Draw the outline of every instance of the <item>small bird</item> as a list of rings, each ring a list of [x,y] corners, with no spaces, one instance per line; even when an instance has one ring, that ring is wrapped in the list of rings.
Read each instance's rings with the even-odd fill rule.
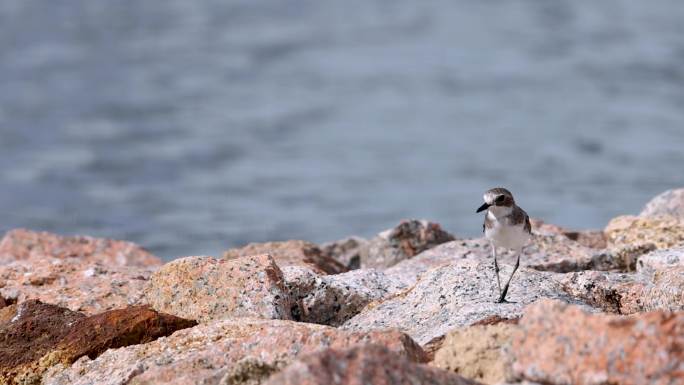
[[[486,237],[490,242],[493,256],[499,294],[498,303],[507,302],[505,298],[513,275],[519,267],[520,257],[523,248],[531,237],[531,227],[528,215],[525,211],[516,205],[512,193],[506,189],[498,187],[488,190],[483,197],[485,203],[477,209],[476,213],[487,210],[483,226],[483,231]],[[502,290],[500,284],[499,269],[496,252],[497,246],[517,251],[517,259],[512,273]]]

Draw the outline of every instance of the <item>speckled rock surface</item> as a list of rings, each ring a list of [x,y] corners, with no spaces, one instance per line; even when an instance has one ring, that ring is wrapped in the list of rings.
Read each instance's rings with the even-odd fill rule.
[[[321,250],[323,254],[332,258],[338,261],[351,270],[360,268],[361,262],[361,258],[360,254],[361,250],[368,242],[366,239],[359,237],[353,236],[340,240],[326,243],[321,245]]]
[[[81,356],[96,357],[107,349],[152,341],[162,335],[168,335],[176,330],[194,325],[195,323],[175,317],[158,313],[141,306],[110,311],[86,318],[80,313],[56,306],[32,300],[3,309],[0,326],[0,384],[38,384],[43,373],[52,366],[58,364],[69,364]],[[8,319],[11,313],[13,318]]]
[[[139,385],[143,384],[212,385],[225,384],[230,379],[249,380],[250,373],[260,376],[284,366],[300,355],[317,352],[327,348],[341,349],[357,345],[373,343],[382,345],[411,362],[422,362],[426,360],[425,353],[407,336],[396,331],[381,331],[369,333],[352,333],[325,326],[290,321],[237,318],[219,320],[179,331],[168,337],[160,338],[150,343],[109,350],[94,360],[83,357],[70,367],[55,367],[45,375],[43,380],[45,385],[83,385],[96,383],[100,385]]]
[[[667,216],[651,217],[620,216],[611,220],[604,231],[606,234],[609,246],[616,247],[629,246],[633,246],[641,244],[652,243],[658,248],[669,248],[684,243],[684,221],[674,217]]]
[[[514,358],[512,374],[514,378],[534,381],[546,384],[574,384],[578,385],[613,384],[631,385],[644,384],[660,385],[681,383],[684,379],[684,313],[653,312],[631,316],[616,316],[586,313],[581,308],[557,301],[544,300],[527,308],[512,341],[511,354]]]
[[[233,259],[242,257],[266,254],[270,254],[280,267],[289,266],[300,266],[312,269],[319,274],[335,274],[347,271],[347,267],[332,257],[326,254],[316,245],[309,242],[298,240],[289,240],[291,241],[279,242],[251,243],[241,248],[231,249],[225,252],[223,256],[224,259]]]
[[[284,282],[282,272],[270,255],[259,255],[228,260],[205,257],[188,257],[175,260],[166,264],[152,275],[144,291],[146,302],[158,311],[201,322],[234,316],[280,319],[291,319],[293,303]]]
[[[369,305],[359,314],[342,325],[344,329],[362,331],[391,327],[395,327],[413,337],[419,344],[423,345],[457,327],[469,325],[481,319],[495,315],[504,318],[515,318],[522,314],[523,307],[542,297],[571,299],[551,277],[554,273],[541,272],[526,268],[519,269],[511,284],[508,299],[514,303],[495,304],[498,294],[493,266],[490,262],[485,263],[473,260],[463,260],[430,270],[422,274],[414,286],[379,303]],[[501,276],[507,278],[512,270],[512,266],[504,265],[501,270]]]
[[[684,268],[679,267],[660,270],[651,275],[635,273],[622,273],[591,271],[578,272],[556,277],[564,291],[573,297],[605,311],[620,314],[630,314],[653,310],[684,310]]]
[[[22,302],[31,299],[38,299],[46,303],[50,303],[88,314],[94,314],[108,310],[141,303],[143,290],[154,268],[129,266],[118,266],[77,258],[63,258],[45,257],[39,260],[35,259],[14,261],[0,266],[0,296],[11,302]]]
[[[439,224],[422,220],[405,220],[395,227],[379,234],[362,247],[360,251],[361,267],[368,268],[385,268],[393,266],[399,262],[413,257],[424,251],[441,244],[455,239],[455,237],[442,229]]]
[[[400,282],[393,279],[382,272],[374,269],[361,269],[335,275],[319,275],[308,269],[294,266],[282,268],[286,284],[297,304],[299,310],[294,318],[299,321],[338,326],[358,313],[370,302],[380,300],[407,287]]]
[[[496,384],[505,380],[510,364],[504,353],[504,348],[510,345],[511,337],[517,325],[501,322],[493,325],[479,325],[455,330],[448,333],[440,348],[436,351],[434,359],[430,365],[456,373],[466,378],[473,379],[486,384]]]
[[[23,229],[16,229],[6,233],[0,242],[0,264],[18,260],[42,260],[48,257],[60,259],[70,259],[75,258],[89,262],[99,262],[106,265],[121,266],[130,266],[149,267],[160,266],[162,261],[139,246],[130,242],[84,236],[61,236],[46,232],[39,232]]]
[[[675,267],[680,267],[684,268],[684,246],[680,246],[676,247],[657,250],[641,255],[638,259],[636,266],[637,271],[646,274],[653,274],[657,271],[664,270]]]
[[[283,371],[272,376],[265,384],[270,385],[362,385],[366,384],[381,385],[475,385],[476,383],[454,374],[424,365],[414,363],[381,346],[373,345],[367,345],[343,349],[328,349],[317,354],[301,357],[287,367]]]
[[[643,217],[655,217],[665,215],[672,216],[684,220],[684,188],[679,188],[666,191],[660,194],[647,203],[642,211],[639,215]]]

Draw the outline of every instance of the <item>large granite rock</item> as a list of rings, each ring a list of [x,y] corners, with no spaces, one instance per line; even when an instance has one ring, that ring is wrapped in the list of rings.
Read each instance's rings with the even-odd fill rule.
[[[296,302],[298,311],[293,314],[295,320],[314,323],[338,326],[358,313],[370,302],[380,300],[405,288],[401,282],[393,279],[382,272],[374,269],[361,269],[335,275],[319,275],[308,269],[295,266],[291,266],[282,268],[286,284],[293,298]]]
[[[415,285],[376,304],[371,304],[357,315],[343,324],[343,328],[350,330],[363,331],[393,327],[407,333],[423,346],[432,340],[443,336],[452,329],[469,325],[481,319],[494,315],[504,318],[514,318],[521,315],[524,306],[544,297],[572,300],[551,277],[554,273],[541,272],[527,268],[520,268],[511,283],[508,298],[512,303],[495,303],[498,293],[494,270],[491,263],[465,259],[429,270],[421,275]],[[512,271],[512,266],[503,265],[500,272],[502,279],[506,279]]]
[[[599,314],[590,314],[578,307],[557,301],[544,300],[527,308],[519,324],[519,329],[513,336],[511,354],[513,358],[512,379],[529,381],[552,385],[571,384],[579,385],[616,384],[628,385],[647,384],[662,385],[680,383],[684,372],[684,313],[654,312],[630,316],[615,316]]]
[[[96,383],[100,385],[140,385],[144,384],[213,385],[258,381],[283,367],[299,356],[319,352],[327,348],[342,349],[358,345],[371,344],[382,345],[411,362],[423,362],[427,359],[421,348],[407,336],[396,331],[381,331],[366,333],[352,333],[326,326],[288,321],[240,318],[234,318],[205,323],[192,328],[179,331],[170,336],[145,344],[110,350],[95,359],[83,357],[70,367],[55,367],[43,377],[43,385],[88,385]]]
[[[146,302],[159,311],[202,322],[227,317],[256,317],[278,319],[292,319],[292,309],[294,304],[285,285],[282,272],[270,255],[258,255],[227,260],[204,257],[188,257],[175,260],[166,264],[152,275],[144,291]]]
[[[473,379],[486,384],[497,384],[506,380],[506,374],[510,369],[510,364],[505,355],[504,349],[509,345],[516,326],[508,322],[500,322],[492,325],[479,325],[456,329],[448,333],[440,348],[436,352],[431,365],[460,375],[466,378]]]
[[[621,216],[612,219],[604,230],[607,237],[609,246],[617,247],[638,245],[652,243],[658,249],[672,247],[684,243],[684,221],[672,216],[649,217]]]
[[[317,245],[309,242],[298,240],[289,240],[291,241],[279,242],[251,243],[241,248],[231,249],[224,253],[223,258],[229,260],[242,257],[266,254],[270,254],[280,267],[291,266],[299,266],[308,268],[313,270],[319,274],[335,274],[347,271],[347,267],[322,251]]]
[[[62,259],[69,259],[76,258],[85,262],[98,262],[105,265],[122,266],[154,267],[162,264],[161,260],[135,244],[130,242],[81,236],[66,237],[46,232],[37,232],[24,229],[16,229],[6,233],[0,242],[0,263],[7,263],[18,260],[32,260],[41,261],[47,257]]]
[[[684,267],[675,267],[657,271],[652,274],[624,273],[590,271],[578,272],[556,277],[564,291],[575,298],[605,311],[620,314],[630,314],[653,310],[684,310]]]
[[[0,311],[0,367],[0,384],[39,384],[43,373],[54,365],[61,364],[68,365],[80,357],[85,356],[94,358],[108,349],[153,341],[158,337],[168,335],[179,329],[194,326],[194,322],[159,313],[141,306],[115,310],[89,317],[77,312],[33,300],[10,306]]]
[[[432,385],[476,385],[477,383],[454,374],[424,365],[414,363],[381,346],[375,345],[368,345],[342,349],[328,349],[321,352],[300,358],[288,366],[281,372],[273,375],[264,385],[360,385],[364,384],[383,385],[413,385],[417,384]]]
[[[35,299],[85,313],[90,314],[141,303],[143,290],[152,272],[152,268],[106,264],[95,260],[76,258],[66,258],[45,257],[38,259],[17,260],[0,266],[0,296],[10,303],[23,302],[31,299]]]
[[[666,191],[655,197],[647,203],[642,211],[639,215],[643,217],[656,217],[666,215],[675,217],[684,220],[684,188],[674,189]]]
[[[446,242],[454,240],[454,236],[441,229],[439,224],[421,220],[405,220],[395,227],[379,234],[363,246],[360,251],[361,267],[368,268],[386,268],[394,265],[403,260],[411,258],[426,250]]]

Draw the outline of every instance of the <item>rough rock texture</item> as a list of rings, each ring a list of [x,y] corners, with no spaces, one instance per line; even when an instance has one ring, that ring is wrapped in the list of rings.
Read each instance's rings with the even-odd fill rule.
[[[376,269],[363,269],[335,275],[325,275],[321,276],[308,269],[294,266],[282,268],[287,286],[297,304],[298,311],[293,316],[295,320],[314,323],[338,326],[358,313],[370,302],[382,299],[407,287]]]
[[[666,191],[655,197],[647,203],[642,211],[639,215],[643,217],[655,217],[665,215],[672,216],[684,220],[684,188],[680,188]]]
[[[181,384],[216,385],[238,380],[245,382],[253,376],[260,378],[282,367],[300,355],[317,352],[327,348],[340,349],[362,344],[376,343],[383,346],[412,362],[424,362],[426,357],[422,349],[406,335],[395,331],[380,331],[368,333],[352,333],[325,326],[290,321],[236,318],[219,320],[176,332],[170,336],[145,344],[107,351],[94,360],[83,357],[70,367],[54,367],[44,378],[44,385],[82,385],[96,383],[100,385]]]
[[[657,271],[665,270],[674,267],[684,267],[684,246],[680,246],[667,249],[656,250],[640,256],[636,264],[637,271],[646,274],[653,274]]]
[[[144,290],[146,301],[156,310],[189,319],[204,321],[233,316],[244,317],[255,317],[279,319],[291,319],[293,303],[284,283],[282,272],[270,255],[260,255],[227,260],[208,257],[189,257],[178,259],[166,264],[153,274]]]
[[[534,235],[531,241],[523,251],[520,265],[542,271],[567,272],[594,269],[608,270],[622,268],[630,261],[634,266],[637,256],[646,250],[653,250],[645,246],[635,251],[628,248],[612,250],[599,250],[586,247],[562,235]],[[493,259],[491,255],[491,245],[484,237],[448,242],[427,250],[412,258],[401,262],[383,271],[386,275],[406,285],[412,285],[420,275],[430,269],[461,260],[471,260],[493,264]],[[509,250],[498,248],[498,263],[513,265],[515,261],[515,254]]]
[[[328,349],[317,354],[305,356],[295,361],[281,372],[274,375],[264,384],[269,385],[328,385],[332,384],[347,385],[363,385],[367,384],[380,385],[413,385],[417,384],[434,385],[473,385],[477,383],[453,374],[424,365],[414,363],[381,346],[372,345],[354,347],[347,349]]]
[[[405,220],[395,227],[385,231],[373,238],[361,248],[360,254],[361,260],[361,266],[365,268],[386,268],[394,265],[403,260],[408,259],[424,251],[440,244],[454,240],[454,236],[441,229],[440,225],[432,222],[416,220]]]
[[[135,244],[130,242],[80,236],[67,237],[45,232],[38,232],[22,229],[16,229],[6,233],[0,243],[0,263],[6,263],[17,260],[41,260],[47,257],[62,259],[76,258],[90,262],[99,262],[106,265],[123,266],[154,267],[162,264],[161,260]]]
[[[684,313],[654,312],[636,315],[630,317],[589,314],[578,307],[557,301],[544,300],[527,308],[512,341],[511,353],[514,358],[512,377],[547,384],[574,384],[578,385],[615,384],[629,385],[634,384],[675,384],[684,382]]]
[[[617,273],[592,271],[578,272],[556,278],[565,292],[573,297],[606,311],[621,314],[630,314],[653,310],[684,310],[684,268],[679,267],[656,271],[653,275]]]
[[[462,260],[449,265],[445,265],[423,273],[414,286],[379,303],[369,305],[359,314],[345,323],[342,328],[361,331],[394,327],[407,333],[419,343],[423,345],[457,327],[466,326],[486,317],[495,315],[505,318],[516,318],[521,314],[524,306],[542,297],[563,298],[570,300],[570,296],[562,292],[558,284],[549,277],[553,274],[520,267],[511,284],[507,299],[515,302],[502,304],[494,303],[498,295],[494,270],[491,262],[484,263],[472,260]],[[506,265],[501,267],[501,278],[506,280],[512,270],[512,266]]]
[[[589,248],[602,249],[607,247],[606,237],[603,231],[599,230],[571,230],[555,225],[546,223],[542,220],[537,218],[531,218],[530,220],[532,228],[532,233],[540,235],[563,235],[572,240],[577,242],[581,245]]]
[[[152,272],[151,268],[142,267],[109,265],[97,262],[73,258],[63,259],[51,257],[45,257],[39,261],[35,259],[14,261],[0,266],[0,296],[10,303],[21,302],[34,299],[90,314],[141,303],[143,289]]]
[[[40,358],[53,349],[57,344],[69,331],[69,326],[75,322],[84,318],[83,314],[53,305],[45,304],[35,300],[31,300],[18,304],[12,305],[0,310],[0,384],[36,383],[40,379],[39,364]]]
[[[361,259],[360,252],[362,248],[368,241],[363,238],[354,236],[337,241],[331,242],[321,245],[321,250],[323,254],[336,260],[344,265],[347,269],[351,270],[360,268],[361,264]]]
[[[300,266],[309,268],[320,274],[335,274],[347,271],[347,267],[330,256],[323,253],[318,246],[309,242],[298,240],[289,240],[291,241],[279,242],[251,243],[241,248],[231,249],[225,252],[223,256],[224,259],[233,259],[242,257],[266,254],[270,254],[280,267],[289,266]]]
[[[626,246],[633,246],[642,244],[653,243],[658,249],[672,247],[684,242],[684,221],[678,219],[674,217],[663,216],[659,217],[650,217],[620,216],[611,220],[604,231],[607,237],[609,246],[619,247]]]
[[[505,380],[509,365],[503,349],[510,344],[511,338],[516,326],[505,322],[501,322],[494,325],[473,326],[452,331],[448,333],[441,347],[436,351],[434,360],[430,365],[456,373],[464,377],[476,380],[486,384],[495,384]]]
[[[152,341],[158,337],[168,335],[179,329],[194,326],[194,322],[167,315],[161,314],[141,306],[110,311],[86,318],[80,313],[56,306],[33,300],[3,309],[0,326],[0,383],[39,384],[42,373],[55,364],[70,364],[81,356],[96,357],[107,349]],[[13,313],[12,319],[6,319]]]

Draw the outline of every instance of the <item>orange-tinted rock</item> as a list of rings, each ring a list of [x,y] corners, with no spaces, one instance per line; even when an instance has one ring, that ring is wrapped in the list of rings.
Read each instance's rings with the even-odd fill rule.
[[[361,267],[386,268],[394,265],[403,260],[409,259],[424,251],[446,242],[453,241],[455,237],[442,229],[439,224],[422,220],[405,220],[395,227],[379,234],[363,246],[360,251]]]
[[[230,318],[204,323],[143,345],[136,345],[114,350],[109,350],[93,360],[82,358],[69,367],[56,367],[44,377],[44,385],[83,385],[96,383],[100,385],[146,384],[215,385],[230,383],[229,379],[251,375],[266,376],[301,355],[318,352],[326,348],[343,349],[353,346],[373,343],[385,346],[410,362],[423,362],[427,359],[421,348],[406,335],[395,331],[378,331],[370,333],[353,333],[326,326],[289,321],[240,318]]]
[[[196,321],[188,320],[158,312],[146,306],[135,306],[127,308],[112,310],[82,319],[77,321],[70,326],[69,333],[64,336],[58,345],[52,359],[69,365],[78,358],[84,356],[94,359],[108,349],[149,342],[163,336],[167,336],[178,330],[188,328],[196,325]]]
[[[577,385],[614,384],[628,385],[647,384],[660,385],[682,383],[684,379],[684,312],[673,313],[660,311],[628,316],[617,316],[587,313],[578,307],[557,301],[543,300],[527,308],[513,337],[511,352],[513,359],[513,377],[519,380],[525,380],[547,384],[573,384]]]
[[[0,370],[0,384],[39,384],[42,374],[52,366],[60,363],[68,365],[83,355],[94,358],[108,349],[153,341],[158,337],[168,335],[179,329],[194,326],[194,322],[155,312],[145,307],[134,307],[107,312],[86,318],[83,314],[33,300],[7,307],[0,312]]]
[[[353,236],[351,237],[321,245],[321,250],[323,254],[332,258],[343,264],[346,267],[351,270],[360,268],[361,264],[361,249],[368,241],[362,238]]]
[[[603,249],[608,246],[607,242],[607,238],[605,234],[602,230],[585,230],[581,231],[567,231],[563,234],[570,239],[576,241],[581,245],[587,247],[597,249]]]
[[[330,256],[324,254],[318,246],[309,242],[298,240],[289,240],[291,241],[279,242],[253,243],[243,247],[229,250],[224,253],[223,258],[229,259],[266,254],[270,254],[280,267],[289,266],[300,266],[309,268],[320,274],[337,274],[348,270],[344,265]]]
[[[152,271],[150,268],[129,266],[118,266],[74,258],[63,259],[46,257],[40,260],[33,259],[16,261],[0,266],[0,295],[11,302],[21,302],[34,299],[90,314],[141,303],[143,289]]]
[[[283,370],[269,378],[263,385],[361,385],[365,384],[382,385],[412,385],[416,384],[435,385],[473,385],[477,383],[451,373],[424,365],[414,363],[390,351],[384,347],[376,345],[367,345],[343,349],[330,349],[298,359]]]
[[[612,247],[633,246],[650,243],[654,244],[658,249],[667,248],[675,246],[684,243],[684,220],[674,217],[668,216],[650,217],[620,216],[611,220],[605,229],[608,245]]]
[[[51,351],[68,332],[71,325],[77,321],[84,318],[83,314],[33,300],[13,305],[0,310],[0,383],[7,384],[21,383],[21,381],[32,383],[39,381],[38,362],[43,355]]]
[[[228,260],[208,257],[188,257],[175,260],[166,264],[154,273],[144,291],[146,300],[156,310],[189,319],[203,321],[229,317],[253,317],[279,319],[292,319],[292,310],[293,302],[285,285],[282,272],[270,255],[259,255]]]
[[[0,242],[0,261],[5,263],[16,260],[41,260],[47,257],[62,259],[76,258],[92,262],[100,262],[107,265],[149,267],[162,265],[161,260],[137,245],[130,242],[84,236],[62,236],[46,232],[39,232],[23,229],[15,229],[7,233]]]

